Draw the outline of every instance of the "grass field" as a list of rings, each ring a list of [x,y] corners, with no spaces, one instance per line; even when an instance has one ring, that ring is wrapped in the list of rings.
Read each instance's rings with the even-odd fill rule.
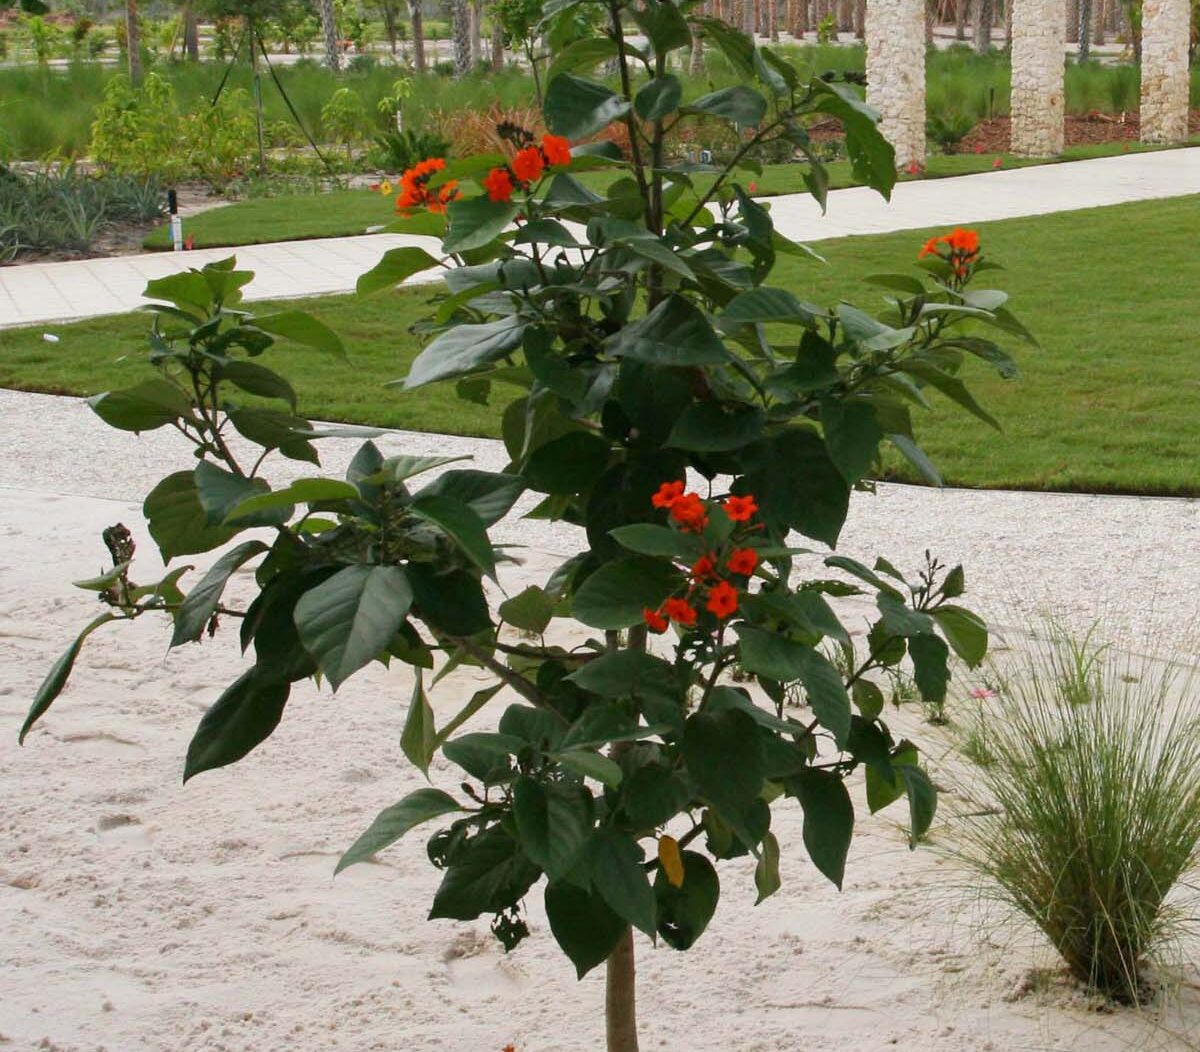
[[[1024,376],[1008,383],[970,362],[965,373],[982,401],[1002,421],[1004,433],[996,433],[956,410],[942,409],[918,419],[918,435],[950,483],[965,486],[1200,495],[1200,346],[1195,323],[1195,290],[1200,287],[1200,197],[1190,197],[979,225],[986,255],[1005,266],[992,283],[1011,292],[1013,308],[1040,338],[1042,349],[1015,347]],[[498,414],[490,408],[457,401],[450,386],[435,386],[410,395],[381,385],[404,374],[418,347],[406,328],[421,315],[429,290],[416,289],[360,300],[353,297],[320,298],[305,304],[344,336],[353,361],[349,364],[291,347],[274,356],[300,392],[302,407],[313,417],[464,434],[496,435]],[[144,314],[53,327],[61,343],[43,342],[44,328],[0,332],[0,385],[30,390],[91,394],[146,375],[136,360],[148,320]],[[779,266],[772,282],[818,302],[843,298],[875,308],[884,294],[862,282],[866,274],[909,268],[928,230],[823,242],[819,248],[830,264],[790,261]]]
[[[255,198],[204,212],[184,220],[185,235],[192,237],[194,248],[222,247],[279,241],[355,235],[365,233],[369,227],[385,224],[394,216],[392,200],[364,189]],[[930,155],[923,178],[942,178],[994,170],[997,159],[1005,168],[1026,167],[1048,161],[991,154]],[[765,165],[762,175],[755,179],[757,197],[804,191],[801,181],[803,166],[792,164]],[[1052,163],[1115,155],[1125,151],[1122,143],[1071,147]],[[848,162],[840,161],[829,164],[830,186],[835,189],[856,185]],[[144,247],[151,250],[169,250],[171,245],[168,227],[164,224],[144,238]],[[594,189],[601,190],[615,177],[606,173],[588,173],[578,177]],[[1155,148],[1132,144],[1130,150],[1139,152]],[[694,180],[701,189],[708,184],[703,176]],[[914,177],[901,173],[900,178],[906,181]]]

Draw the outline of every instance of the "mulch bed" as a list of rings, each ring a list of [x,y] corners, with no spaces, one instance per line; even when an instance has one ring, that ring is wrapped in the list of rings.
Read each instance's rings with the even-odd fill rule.
[[[1123,114],[1108,114],[1096,112],[1081,116],[1066,116],[1064,128],[1065,145],[1070,146],[1088,145],[1139,140],[1140,118],[1137,110]],[[997,117],[980,122],[961,142],[956,153],[1007,153],[1011,147],[1011,118]],[[1189,135],[1200,135],[1200,108],[1189,113]]]

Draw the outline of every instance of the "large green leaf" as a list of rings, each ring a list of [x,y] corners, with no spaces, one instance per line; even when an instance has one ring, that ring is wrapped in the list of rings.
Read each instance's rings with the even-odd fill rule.
[[[702,31],[705,40],[716,45],[737,73],[747,80],[755,78],[756,72],[754,63],[755,45],[749,36],[718,18],[695,18],[694,22]]]
[[[86,400],[93,411],[111,427],[136,433],[155,429],[191,415],[191,403],[178,386],[164,379],[149,379],[129,388],[102,393]]]
[[[345,357],[345,349],[339,336],[325,324],[314,317],[304,312],[291,310],[264,316],[255,317],[252,324],[259,329],[321,351]]]
[[[547,128],[553,133],[574,140],[587,138],[603,129],[628,111],[630,102],[602,84],[577,77],[569,73],[560,73],[549,83],[543,106],[543,112]]]
[[[495,557],[484,524],[477,514],[467,504],[447,496],[432,493],[413,500],[408,509],[413,514],[435,525],[454,541],[473,563],[490,576],[495,576]]]
[[[610,533],[625,549],[645,555],[660,556],[693,562],[704,553],[704,541],[696,535],[651,523],[636,523],[611,529]]]
[[[478,577],[468,571],[459,569],[446,573],[437,573],[427,564],[409,563],[407,572],[414,594],[414,605],[422,619],[436,630],[458,636],[470,636],[491,627],[490,611]]]
[[[413,594],[404,571],[398,566],[347,566],[304,594],[296,604],[294,618],[302,642],[335,691],[351,675],[382,654],[396,635],[412,604]]]
[[[610,827],[601,827],[594,834],[587,848],[593,887],[613,911],[627,922],[653,938],[656,928],[656,914],[655,897],[642,862],[642,850],[633,838]]]
[[[822,402],[821,419],[830,456],[849,484],[854,485],[870,470],[877,458],[879,445],[884,436],[873,407],[866,402],[847,402],[830,399]]]
[[[694,851],[682,851],[684,877],[681,886],[675,888],[660,866],[654,882],[659,935],[673,948],[681,951],[689,949],[703,933],[715,912],[720,894],[719,878],[715,869],[706,857]]]
[[[682,575],[669,563],[663,560],[639,556],[630,556],[606,563],[586,578],[576,593],[572,606],[574,616],[585,624],[595,628],[620,629],[641,623],[644,609],[656,609],[682,583]]]
[[[681,113],[700,114],[730,121],[742,126],[757,126],[765,114],[767,106],[766,99],[757,91],[743,85],[735,85],[706,94],[683,107]]]
[[[606,467],[610,454],[609,441],[602,436],[586,431],[570,431],[565,434],[534,449],[527,461],[523,473],[532,488],[544,493],[568,495],[588,491]]]
[[[506,622],[514,627],[526,632],[543,633],[552,619],[556,606],[556,600],[539,587],[531,585],[499,605],[498,614]]]
[[[896,765],[895,769],[904,786],[910,805],[910,849],[915,849],[917,843],[928,830],[936,813],[937,799],[937,791],[927,774],[921,767],[914,765]]]
[[[239,522],[275,509],[289,509],[298,504],[318,504],[357,499],[359,495],[358,489],[350,483],[328,478],[310,478],[296,480],[285,489],[250,497],[233,508],[229,514],[230,519]]]
[[[270,492],[265,480],[238,475],[219,467],[207,460],[201,460],[194,470],[194,479],[199,502],[209,526],[218,526],[226,523],[232,511],[252,497]],[[281,515],[280,511],[287,511],[278,507],[241,517],[237,525],[276,525],[286,520],[286,514]]]
[[[526,324],[517,314],[486,323],[457,325],[442,333],[429,343],[413,362],[408,374],[400,383],[408,390],[431,382],[470,373],[503,357],[520,346]]]
[[[224,553],[197,584],[191,590],[175,613],[171,647],[199,640],[206,626],[216,611],[228,579],[237,569],[254,556],[268,550],[267,545],[257,540],[249,540],[242,543]]]
[[[745,712],[731,708],[716,712],[701,711],[690,716],[685,725],[683,740],[683,754],[689,774],[701,791],[727,819],[737,816],[763,790],[765,759],[758,724]]]
[[[937,635],[918,635],[908,639],[908,651],[913,663],[913,678],[923,700],[927,703],[935,706],[944,703],[950,679],[950,673],[948,665],[949,651],[946,643]]]
[[[259,665],[248,670],[228,688],[205,713],[188,747],[183,782],[200,773],[236,762],[245,756],[269,736],[279,723],[290,692],[290,684]]]
[[[560,74],[589,70],[615,56],[617,51],[616,43],[610,37],[590,36],[573,42],[556,54],[546,74],[546,83],[551,84]]]
[[[415,791],[379,813],[368,828],[342,855],[335,868],[335,875],[349,866],[372,858],[380,851],[394,843],[416,826],[446,814],[463,810],[460,804],[445,792],[431,787],[427,787]]]
[[[680,8],[673,0],[643,0],[643,2],[629,9],[636,24],[649,41],[653,52],[658,55],[665,55],[668,51],[689,46],[691,42],[691,32]]]
[[[401,736],[401,748],[407,758],[428,778],[428,770],[439,741],[433,710],[423,686],[423,672],[417,667],[414,671],[414,684],[408,712]]]
[[[410,246],[405,246],[389,250],[375,267],[360,276],[356,284],[357,295],[368,295],[378,291],[398,285],[413,275],[438,265],[437,259],[421,248]]]
[[[696,402],[686,408],[676,421],[666,444],[676,448],[699,452],[719,452],[739,449],[761,438],[766,419],[765,411],[754,406],[736,405],[727,408],[714,401]]]
[[[54,663],[39,687],[29,711],[19,733],[19,744],[23,744],[26,737],[32,727],[48,709],[64,688],[83,644],[93,631],[107,622],[118,619],[116,615],[106,612],[96,618],[84,628],[61,656]]]
[[[749,324],[767,323],[812,326],[820,311],[803,303],[787,290],[765,286],[761,286],[738,294],[726,305],[717,323],[724,332],[734,332]]]
[[[682,98],[682,82],[671,73],[653,78],[638,91],[634,100],[634,107],[641,120],[650,121],[657,120],[667,116],[677,109]]]
[[[573,963],[580,979],[591,970],[608,959],[627,927],[626,921],[612,911],[597,892],[583,889],[566,882],[550,883],[545,892],[545,907],[551,930],[560,947]]]
[[[171,474],[159,482],[147,497],[143,505],[143,513],[148,521],[149,532],[159,548],[164,562],[181,555],[202,553],[223,545],[236,534],[237,530],[218,525],[208,526],[192,470],[186,470]]]
[[[522,776],[515,783],[513,789],[513,811],[519,840],[525,853],[533,863],[541,868],[552,881],[567,874],[574,867],[591,831],[593,803],[591,795],[580,785],[567,782],[543,782]]]
[[[486,197],[458,199],[447,206],[449,229],[441,247],[447,253],[466,252],[486,246],[494,242],[516,217],[519,211],[518,205],[512,202],[493,201]]]
[[[972,668],[978,666],[986,655],[988,647],[988,629],[982,619],[972,612],[959,606],[945,604],[931,611],[932,616],[956,654]]]
[[[623,357],[660,366],[690,366],[723,363],[730,358],[729,352],[702,311],[682,296],[670,295],[638,321],[624,326],[607,341],[607,349],[614,357]]]
[[[805,427],[793,427],[765,442],[755,451],[744,481],[745,491],[755,494],[762,518],[778,530],[792,529],[835,547],[848,511],[850,488],[830,457],[826,445],[816,433]]]
[[[494,913],[515,905],[539,876],[539,871],[526,857],[515,840],[499,825],[494,825],[455,852],[435,895],[429,917],[462,920],[471,920],[485,913]]]
[[[788,783],[804,809],[803,839],[812,861],[822,873],[841,890],[843,882],[846,858],[853,834],[854,816],[853,805],[842,778],[831,772],[806,767]]]
[[[492,526],[508,513],[525,488],[525,482],[516,475],[480,471],[472,469],[454,469],[445,472],[414,495],[417,499],[435,495],[447,497],[460,502],[470,508],[486,526]],[[441,462],[447,462],[449,458],[443,458]]]
[[[283,377],[274,371],[256,363],[239,359],[232,359],[221,364],[215,371],[218,379],[231,383],[248,393],[264,398],[280,399],[288,402],[294,412],[297,406],[297,395],[291,384]]]
[[[781,888],[781,879],[779,870],[780,856],[780,847],[774,834],[767,832],[761,843],[761,854],[756,867],[755,882],[758,893],[755,905],[759,904]]]
[[[856,179],[880,192],[885,198],[889,198],[896,179],[896,162],[894,149],[881,134],[877,126],[879,113],[866,105],[851,86],[832,81],[814,80],[811,85],[817,110],[839,118],[845,131],[845,144]]]

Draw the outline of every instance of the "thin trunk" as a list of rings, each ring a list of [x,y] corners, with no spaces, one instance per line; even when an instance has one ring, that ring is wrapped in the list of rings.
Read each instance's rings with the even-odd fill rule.
[[[866,0],[854,0],[852,13],[853,21],[853,30],[856,39],[863,40],[865,36],[865,16]],[[929,24],[928,7],[928,3],[926,6],[926,21],[927,29],[926,36],[928,40],[930,34],[928,28]]]
[[[470,35],[470,47],[471,65],[473,69],[478,67],[482,61],[482,23],[481,0],[470,0],[468,7],[468,19]]]
[[[968,0],[957,0],[955,7],[955,39],[958,41],[965,41],[966,37],[965,29],[967,20]]]
[[[425,39],[423,23],[422,0],[408,0],[413,48],[413,61],[415,70],[419,73],[423,73],[426,69]]]
[[[1081,63],[1086,62],[1090,59],[1092,11],[1092,0],[1079,0],[1078,25],[1078,39],[1077,62]]]
[[[195,9],[193,3],[189,2],[184,4],[182,14],[184,46],[184,51],[189,61],[199,62],[199,29]]]
[[[698,76],[704,73],[704,51],[702,38],[692,29],[692,39],[689,63],[689,73],[694,76]]]
[[[974,49],[977,54],[986,55],[990,49],[992,10],[991,0],[975,0]]]
[[[1092,42],[1096,45],[1105,45],[1106,39],[1107,25],[1110,5],[1108,0],[1098,0],[1092,36]]]
[[[636,1004],[635,1000],[636,978],[634,943],[632,928],[627,928],[608,959],[606,966],[606,1052],[638,1052],[639,1048],[636,1021]]]
[[[398,37],[397,30],[397,11],[395,5],[389,0],[384,0],[380,6],[384,24],[385,34],[389,42],[391,54],[395,56],[397,52]]]
[[[754,0],[743,0],[742,7],[742,30],[753,39],[756,34],[756,16]]]
[[[467,0],[451,0],[451,16],[455,74],[460,77],[466,75],[471,67],[471,51],[469,17]]]
[[[127,61],[130,80],[135,84],[141,81],[142,74],[140,29],[137,0],[125,0]]]
[[[1066,43],[1077,43],[1078,39],[1079,5],[1079,0],[1068,0],[1067,4],[1066,19]]]
[[[808,0],[794,0],[794,8],[790,26],[790,32],[795,39],[801,40],[808,29]]]
[[[925,43],[928,48],[934,44],[934,31],[936,8],[936,4],[931,0],[926,0],[924,16],[924,29]],[[865,0],[864,1],[864,32],[865,30]]]
[[[778,0],[766,0],[768,7],[768,34],[771,42],[778,43],[780,39]]]
[[[1013,41],[1013,0],[1008,0],[1005,4],[1005,48],[1011,56]]]
[[[499,72],[504,68],[505,54],[503,28],[499,19],[493,11],[491,34],[491,63],[493,71]]]
[[[319,15],[321,24],[326,55],[326,62],[330,69],[336,73],[340,68],[340,52],[335,13],[332,0],[319,0]]]

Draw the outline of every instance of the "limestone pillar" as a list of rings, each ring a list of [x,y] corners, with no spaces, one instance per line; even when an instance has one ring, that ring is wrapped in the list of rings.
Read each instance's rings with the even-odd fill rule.
[[[867,102],[881,113],[880,130],[895,149],[897,167],[925,164],[925,77],[924,0],[867,0],[865,20],[867,87]]]
[[[1190,26],[1189,0],[1143,0],[1141,83],[1141,141],[1149,143],[1174,143],[1186,140],[1188,131],[1188,109],[1189,89],[1188,50]]]
[[[1061,154],[1064,143],[1064,82],[1066,14],[1062,0],[1013,0],[1013,17],[1011,63],[1011,152],[1021,156],[1044,157]]]

